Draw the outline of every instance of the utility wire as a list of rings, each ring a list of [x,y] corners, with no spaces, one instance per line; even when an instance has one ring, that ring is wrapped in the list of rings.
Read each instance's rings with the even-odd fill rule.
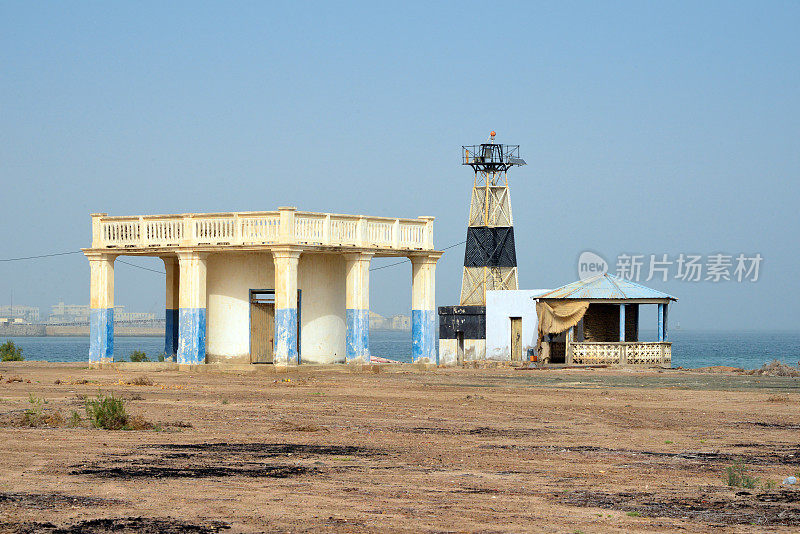
[[[409,261],[409,259],[404,259],[404,260],[390,264],[379,267],[372,268],[368,271],[375,271],[395,266],[403,264]],[[447,250],[466,243],[466,240],[451,245],[441,249],[442,251]]]
[[[0,262],[9,262],[29,260],[76,254],[81,254],[83,251],[70,251],[68,252],[54,253],[30,256],[25,257],[7,258],[0,259]],[[121,260],[117,260],[117,262],[133,267],[160,274],[165,274],[165,272],[137,265]]]
[[[83,251],[71,251],[65,252],[22,257],[0,259],[0,262],[8,262],[29,260],[76,254],[81,254]],[[115,260],[118,262],[132,267],[159,274],[165,274],[165,272],[141,266],[121,260]],[[411,260],[405,259],[402,261],[382,266],[369,269],[371,271],[375,271],[403,264]],[[447,250],[466,243],[466,240],[450,245],[441,249],[442,251]]]
[[[60,256],[74,254],[79,254],[83,252],[79,251],[71,251],[69,252],[53,253],[49,254],[39,255],[24,257],[10,258],[0,259],[0,262],[9,262],[27,260]]]
[[[122,263],[129,266],[148,271],[163,275],[166,274],[164,271],[161,271],[141,266],[121,260],[116,260],[116,262]]]

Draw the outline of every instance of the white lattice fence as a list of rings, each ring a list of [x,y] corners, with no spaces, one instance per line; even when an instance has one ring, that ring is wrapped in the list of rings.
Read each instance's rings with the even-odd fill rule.
[[[572,357],[572,363],[577,364],[589,365],[594,364],[619,364],[621,360],[621,352],[622,348],[619,344],[607,343],[571,343]]]
[[[621,364],[658,366],[671,364],[671,343],[665,342],[615,342],[611,343],[585,342],[574,342],[569,345],[572,352],[572,363],[584,365],[617,365]]]
[[[630,343],[626,345],[627,363],[630,364],[640,364],[661,365],[662,346],[658,343]]]

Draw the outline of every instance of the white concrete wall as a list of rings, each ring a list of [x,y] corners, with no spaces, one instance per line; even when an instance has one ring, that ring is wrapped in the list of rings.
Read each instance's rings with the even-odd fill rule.
[[[207,260],[207,328],[206,353],[209,362],[250,363],[250,314],[249,289],[274,289],[274,264],[272,255],[267,252],[251,252],[249,253],[224,253],[210,254]]]
[[[301,326],[300,355],[301,363],[339,363],[345,361],[345,347],[346,273],[344,256],[335,254],[303,254],[300,258],[298,270],[299,287],[302,291],[302,299],[300,313]]]
[[[535,347],[538,325],[535,302],[532,298],[548,291],[544,289],[538,290],[494,290],[486,292],[486,359],[495,360],[510,360],[511,324],[510,317],[522,317],[522,345],[523,359],[527,360],[528,349]]]
[[[267,252],[244,253],[218,253],[209,255],[207,263],[207,328],[206,351],[209,362],[245,363],[250,362],[250,314],[249,289],[275,289],[273,256]],[[345,355],[345,264],[343,255],[329,254],[301,254],[298,267],[298,287],[302,290],[301,315],[300,361],[304,363],[323,363],[344,362]]]

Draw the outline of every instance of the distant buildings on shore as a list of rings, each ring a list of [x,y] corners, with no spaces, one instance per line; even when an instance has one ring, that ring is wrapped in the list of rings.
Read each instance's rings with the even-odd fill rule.
[[[46,323],[53,324],[82,323],[88,323],[90,313],[90,309],[89,305],[66,304],[63,302],[59,302],[51,307],[51,312]],[[114,322],[155,322],[157,319],[155,313],[141,312],[126,312],[123,305],[118,305],[114,307]]]
[[[0,307],[0,322],[11,323],[17,322],[32,323],[38,323],[40,320],[40,309],[37,307],[21,305],[5,305]]]
[[[90,305],[76,304],[67,304],[62,301],[51,306],[51,310],[45,322],[40,320],[40,308],[32,306],[20,305],[8,305],[0,306],[0,325],[23,324],[48,324],[52,325],[89,324]],[[370,328],[374,330],[411,331],[411,318],[407,315],[400,314],[386,317],[370,311]],[[114,322],[154,323],[158,322],[163,323],[164,319],[156,317],[155,313],[143,312],[126,312],[124,305],[116,305],[114,309]]]
[[[0,324],[88,324],[90,310],[89,305],[75,304],[68,304],[60,302],[51,306],[51,311],[46,321],[41,321],[40,308],[32,306],[20,305],[8,305],[0,306]],[[115,322],[123,322],[154,323],[158,321],[163,322],[163,318],[157,318],[155,313],[143,312],[127,312],[121,304],[114,307],[114,316]]]
[[[388,317],[384,317],[374,312],[370,311],[370,330],[411,331],[411,318],[406,315],[395,315]]]

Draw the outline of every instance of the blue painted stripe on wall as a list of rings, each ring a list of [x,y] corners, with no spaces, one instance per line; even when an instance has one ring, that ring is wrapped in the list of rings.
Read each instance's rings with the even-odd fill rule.
[[[206,308],[181,308],[179,311],[179,336],[177,358],[178,363],[187,364],[197,364],[205,362],[206,328]]]
[[[90,309],[90,339],[89,362],[108,362],[113,361],[114,335],[114,324],[113,320],[114,312],[114,308]]]
[[[298,317],[296,308],[286,308],[284,309],[276,309],[275,314],[275,353],[273,359],[276,364],[298,364],[297,339],[297,323]]]
[[[369,310],[365,309],[346,309],[346,360],[362,359],[365,363],[370,361],[369,344]]]
[[[166,309],[165,314],[165,346],[164,351],[166,357],[174,357],[177,355],[179,335],[179,309]]]
[[[412,355],[413,361],[417,361],[422,358],[428,358],[429,363],[437,363],[437,356],[435,344],[435,322],[436,312],[433,310],[412,310]]]

